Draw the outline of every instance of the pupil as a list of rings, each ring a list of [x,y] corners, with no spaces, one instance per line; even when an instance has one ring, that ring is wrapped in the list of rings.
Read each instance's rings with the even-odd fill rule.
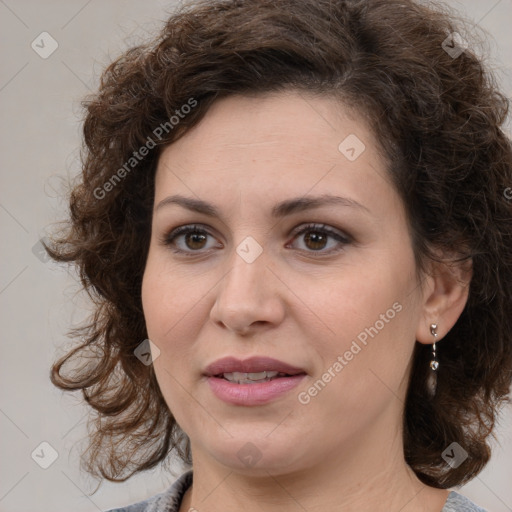
[[[204,234],[194,233],[190,233],[186,235],[186,243],[189,248],[195,249],[199,249],[203,247],[205,240],[206,242],[206,237]]]
[[[310,249],[317,250],[324,248],[326,244],[326,236],[317,232],[310,232],[305,236],[306,244]],[[309,245],[311,242],[312,246]]]

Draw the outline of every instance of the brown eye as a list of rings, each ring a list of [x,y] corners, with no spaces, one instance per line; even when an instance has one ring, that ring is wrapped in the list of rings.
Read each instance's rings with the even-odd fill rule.
[[[164,245],[172,246],[175,252],[190,255],[194,255],[194,253],[203,253],[216,246],[219,247],[219,244],[212,243],[216,239],[207,231],[200,226],[190,225],[188,226],[182,226],[175,229],[165,237],[162,241]]]
[[[187,247],[191,249],[196,250],[204,248],[207,239],[206,235],[201,233],[193,232],[185,235],[185,243]]]
[[[293,243],[299,242],[297,249],[311,253],[316,252],[320,254],[328,254],[340,251],[343,247],[351,242],[349,235],[345,235],[341,232],[333,229],[323,224],[310,224],[295,232]]]
[[[327,244],[328,236],[320,232],[316,231],[309,231],[304,238],[305,243],[308,248],[314,250],[319,250],[325,248],[326,244]]]

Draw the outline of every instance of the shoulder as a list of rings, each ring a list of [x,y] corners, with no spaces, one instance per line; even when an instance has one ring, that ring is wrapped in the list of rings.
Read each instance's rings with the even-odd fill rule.
[[[479,507],[466,497],[452,490],[448,496],[448,498],[441,512],[486,512],[483,508]]]
[[[178,512],[180,506],[185,493],[192,483],[193,471],[191,470],[181,475],[166,491],[139,502],[128,506],[110,510],[109,512]]]

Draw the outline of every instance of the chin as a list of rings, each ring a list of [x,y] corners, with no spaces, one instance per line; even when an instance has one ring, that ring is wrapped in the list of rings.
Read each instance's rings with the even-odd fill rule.
[[[287,435],[286,441],[281,437],[268,436],[269,429],[261,438],[255,436],[253,432],[243,436],[236,436],[228,441],[224,440],[225,446],[221,449],[220,443],[215,443],[210,453],[217,462],[230,469],[240,474],[255,476],[264,476],[284,474],[302,469],[304,454],[296,448],[304,444]]]

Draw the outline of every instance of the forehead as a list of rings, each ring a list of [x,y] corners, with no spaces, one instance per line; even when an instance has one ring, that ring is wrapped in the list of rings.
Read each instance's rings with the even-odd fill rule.
[[[344,192],[372,202],[371,193],[377,188],[392,189],[380,194],[393,192],[380,146],[363,118],[332,97],[319,97],[300,92],[289,91],[256,96],[230,96],[214,103],[200,122],[177,141],[165,148],[160,157],[157,171],[155,201],[176,190],[200,197],[214,193],[224,196],[231,191],[243,196],[252,192],[264,197],[287,194],[304,195],[314,188],[314,193],[327,193],[342,187]]]

